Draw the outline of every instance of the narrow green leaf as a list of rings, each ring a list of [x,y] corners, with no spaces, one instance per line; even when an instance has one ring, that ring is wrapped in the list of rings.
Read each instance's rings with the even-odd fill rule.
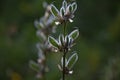
[[[63,35],[59,35],[59,43],[62,47],[64,44],[64,39]]]
[[[68,36],[66,36],[66,45],[68,48],[69,43],[69,39],[70,40]]]
[[[74,41],[79,35],[79,30],[77,29],[73,31],[69,34],[69,38],[70,36]]]
[[[40,68],[39,67],[39,66],[36,62],[32,61],[30,61],[29,64],[30,68],[38,72]]]
[[[60,67],[62,66],[58,64],[58,67],[60,71],[63,71],[62,67]]]
[[[35,22],[34,20],[34,24],[37,29],[41,29],[44,28],[44,24],[40,21],[40,22],[36,20]]]
[[[63,56],[61,59],[61,65],[63,68]],[[65,57],[65,66],[67,66],[67,59]]]
[[[72,12],[74,13],[76,11],[77,7],[77,5],[75,1],[73,4],[72,2]]]
[[[58,14],[59,14],[59,10],[52,4],[51,5],[51,12],[54,17],[57,18]]]
[[[45,41],[47,38],[46,36],[42,31],[38,30],[37,29],[36,34],[40,39],[41,42]]]
[[[48,42],[54,47],[59,48],[59,44],[58,41],[53,38],[54,37],[49,36],[48,38]]]
[[[70,69],[73,68],[74,65],[78,59],[78,57],[77,53],[75,53],[68,59],[67,63],[67,67]]]
[[[61,7],[60,11],[60,15],[61,17],[64,16],[65,11],[64,7]]]
[[[67,4],[66,0],[64,0],[62,4],[62,8],[63,6],[65,10],[67,8]]]
[[[73,5],[69,4],[66,9],[66,13],[69,13],[70,12],[71,14],[72,10],[72,6]]]

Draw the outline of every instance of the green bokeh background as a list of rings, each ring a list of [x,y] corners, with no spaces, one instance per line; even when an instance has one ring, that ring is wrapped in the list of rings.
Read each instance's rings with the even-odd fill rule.
[[[67,76],[67,80],[120,80],[120,0],[77,0],[78,6],[78,8],[75,14],[74,23],[69,24],[68,27],[67,31],[69,32],[78,27],[80,31],[80,35],[76,45],[72,50],[77,52],[79,56],[79,59],[74,68],[74,74],[69,76]],[[37,60],[37,50],[35,47],[36,42],[38,42],[38,38],[36,36],[36,30],[34,26],[34,20],[38,19],[43,16],[45,10],[42,6],[42,2],[44,2],[44,0],[0,0],[0,80],[37,80],[36,75],[36,73],[31,69],[30,69],[28,64],[30,60]],[[50,53],[47,58],[47,63],[49,67],[50,71],[46,74],[46,80],[59,80],[61,75],[61,74],[58,69],[57,66],[60,60],[60,54],[56,54]],[[62,0],[45,0],[49,3],[53,3],[51,2],[55,1],[54,3],[57,7],[61,7]],[[59,33],[61,29],[62,30],[60,25],[57,30]]]

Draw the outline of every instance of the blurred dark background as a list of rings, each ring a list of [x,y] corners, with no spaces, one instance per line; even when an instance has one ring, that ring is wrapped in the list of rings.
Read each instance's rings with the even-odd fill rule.
[[[80,31],[80,36],[78,40],[77,39],[77,44],[74,48],[78,54],[79,55],[79,59],[74,68],[74,74],[70,76],[67,76],[67,80],[120,80],[120,0],[77,0],[78,5],[78,9],[75,14],[74,23],[68,25],[68,32],[72,31],[76,27],[78,27]],[[45,10],[42,6],[42,2],[44,2],[44,0],[0,0],[0,80],[37,80],[36,75],[36,74],[33,70],[29,68],[28,64],[30,60],[37,60],[37,51],[35,47],[35,45],[38,40],[36,36],[36,30],[34,26],[34,20],[38,19],[43,16]],[[59,54],[48,54],[48,59],[47,63],[50,69],[50,70],[46,75],[47,80],[59,80],[61,75],[57,67],[57,63],[59,63]],[[61,5],[62,0],[49,0],[45,0],[49,3],[53,3],[52,2],[55,1],[54,4],[60,7]]]

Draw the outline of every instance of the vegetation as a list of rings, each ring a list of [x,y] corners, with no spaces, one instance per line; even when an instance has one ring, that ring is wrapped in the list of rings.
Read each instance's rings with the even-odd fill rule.
[[[117,0],[103,0],[99,1],[91,0],[76,0],[78,6],[77,9],[75,13],[74,22],[67,25],[66,31],[65,35],[70,34],[70,32],[74,30],[79,29],[79,35],[78,39],[75,40],[76,44],[75,46],[71,48],[71,52],[67,55],[67,59],[69,58],[74,50],[78,55],[79,59],[78,60],[72,69],[74,70],[72,76],[67,75],[65,76],[67,80],[119,80],[120,78],[120,53],[120,33],[119,35],[120,29],[120,2]],[[36,72],[35,72],[30,68],[28,64],[30,60],[37,62],[38,57],[37,52],[38,54],[38,51],[36,47],[36,43],[40,41],[36,35],[36,32],[38,29],[34,27],[34,21],[37,20],[38,22],[40,17],[44,16],[45,9],[42,7],[44,0],[1,0],[0,3],[0,79],[3,80],[37,80],[39,79],[34,76],[36,76]],[[58,80],[62,77],[61,73],[56,65],[58,65],[62,56],[61,54],[52,52],[49,54],[47,54],[46,63],[49,71],[46,74],[46,80]],[[63,29],[62,25],[58,25],[56,29],[56,33],[50,33],[53,38],[53,35],[55,39],[59,37],[59,33],[63,33]],[[59,10],[61,5],[60,5],[63,0],[46,0],[49,4],[53,3]],[[71,0],[67,0],[68,2]]]

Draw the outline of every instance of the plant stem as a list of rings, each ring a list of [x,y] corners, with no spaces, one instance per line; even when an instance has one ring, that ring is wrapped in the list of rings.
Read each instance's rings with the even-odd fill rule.
[[[63,77],[62,75],[62,80],[65,80],[65,71],[66,73],[65,68],[65,63],[66,53],[67,53],[64,45],[63,56],[63,73],[62,71]],[[64,27],[63,32],[64,36],[64,40],[65,42],[66,30],[66,23],[64,23],[63,29]]]
[[[66,29],[66,24],[65,22],[63,28],[65,29],[63,29],[64,41],[65,41]]]
[[[64,52],[63,57],[63,80],[65,80],[65,62],[66,52]]]

